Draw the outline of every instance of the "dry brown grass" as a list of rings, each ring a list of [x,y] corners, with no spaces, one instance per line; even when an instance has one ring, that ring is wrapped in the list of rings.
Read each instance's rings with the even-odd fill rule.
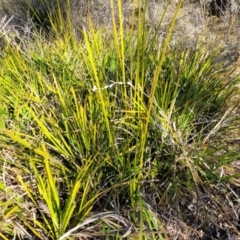
[[[195,46],[200,39],[210,46],[219,45],[222,47],[227,47],[238,44],[240,34],[238,30],[239,18],[239,5],[238,0],[234,0],[231,8],[226,8],[222,13],[220,17],[212,17],[209,13],[210,1],[185,0],[179,15],[175,29],[173,40],[174,44],[181,42],[186,47]],[[57,4],[58,0],[49,1],[45,0],[30,0],[28,5],[25,0],[9,0],[11,1],[0,0],[0,21],[5,17],[5,21],[1,22],[0,29],[4,26],[6,31],[10,30],[14,32],[18,32],[21,36],[26,36],[36,28],[42,28],[52,30],[48,18],[57,15]],[[82,30],[82,27],[88,28],[90,17],[96,27],[104,26],[111,29],[111,8],[108,1],[102,0],[87,1],[79,0],[71,0],[71,5],[70,12],[66,13],[67,0],[61,0],[59,5],[64,13],[65,18],[71,17],[76,35],[79,36],[78,32]],[[177,1],[174,0],[168,5],[166,0],[162,1],[156,0],[150,0],[148,6],[148,19],[149,27],[156,29],[159,22],[164,12],[164,9],[168,6],[159,34],[160,37],[166,33],[170,22],[172,18]],[[131,22],[132,9],[138,9],[138,4],[133,5],[131,0],[123,1],[123,6],[124,20],[127,24]],[[117,0],[114,0],[115,4],[115,13],[117,13]],[[6,26],[5,25],[9,19],[11,19]]]

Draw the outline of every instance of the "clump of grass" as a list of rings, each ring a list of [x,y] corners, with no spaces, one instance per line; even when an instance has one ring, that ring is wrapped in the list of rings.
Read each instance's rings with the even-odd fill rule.
[[[218,143],[231,126],[231,112],[236,106],[229,106],[239,78],[227,79],[223,77],[224,67],[215,61],[216,53],[209,53],[199,44],[196,49],[184,50],[177,48],[169,48],[169,41],[182,0],[178,5],[167,35],[163,43],[159,43],[157,36],[145,27],[145,15],[147,4],[139,3],[138,17],[132,12],[132,21],[138,23],[123,27],[122,2],[118,0],[118,20],[111,0],[113,28],[111,32],[106,33],[106,29],[95,30],[93,26],[88,32],[83,30],[83,41],[75,41],[73,32],[63,32],[52,41],[44,41],[38,34],[25,51],[17,49],[5,48],[6,56],[1,61],[2,67],[0,76],[1,94],[1,159],[2,163],[0,185],[3,190],[1,208],[1,237],[7,239],[15,236],[42,239],[74,239],[78,237],[96,237],[106,239],[120,239],[124,237],[131,239],[168,239],[168,231],[159,212],[172,207],[185,222],[181,199],[197,199],[203,188],[210,191],[211,184],[224,180],[222,176],[217,175],[216,170],[237,159],[239,154],[233,150],[229,153]],[[206,217],[203,211],[197,215],[200,226]],[[52,22],[55,29],[63,25]]]

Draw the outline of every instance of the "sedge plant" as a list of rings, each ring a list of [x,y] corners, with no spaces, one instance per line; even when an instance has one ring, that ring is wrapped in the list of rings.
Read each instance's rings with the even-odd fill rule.
[[[0,80],[1,90],[0,100],[2,104],[0,113],[1,153],[1,171],[0,187],[3,192],[0,205],[1,225],[0,235],[3,239],[31,237],[38,239],[76,239],[82,237],[104,239],[169,239],[167,230],[159,213],[170,205],[181,215],[181,210],[178,200],[185,194],[195,197],[192,190],[199,189],[203,181],[211,183],[222,179],[216,173],[216,157],[223,148],[215,146],[220,133],[227,131],[232,122],[231,114],[236,106],[229,106],[239,78],[226,79],[223,74],[225,68],[215,60],[217,53],[206,51],[200,43],[195,49],[184,50],[178,47],[170,48],[171,36],[182,2],[178,3],[164,42],[159,41],[157,33],[148,28],[146,17],[149,2],[133,1],[133,6],[137,6],[137,13],[132,9],[130,27],[124,24],[123,4],[121,0],[116,1],[110,0],[112,19],[112,29],[101,28],[96,30],[92,23],[89,31],[82,29],[82,40],[74,39],[73,26],[68,18],[69,27],[63,27],[66,22],[59,7],[57,18],[50,18],[54,34],[45,39],[38,33],[24,45],[24,49],[13,49],[10,45],[5,47],[5,58],[1,60]],[[231,154],[227,153],[218,158],[218,168],[237,159],[239,154],[233,150]]]

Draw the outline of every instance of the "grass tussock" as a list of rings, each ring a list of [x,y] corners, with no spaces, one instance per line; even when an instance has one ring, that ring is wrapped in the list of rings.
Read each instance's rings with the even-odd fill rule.
[[[239,222],[236,210],[239,206],[239,169],[235,163],[239,159],[238,137],[238,76],[230,76],[228,67],[218,60],[220,50],[211,51],[200,42],[193,48],[181,48],[182,44],[171,46],[171,39],[182,2],[177,4],[166,35],[162,40],[158,35],[164,18],[160,20],[157,31],[150,28],[146,21],[147,3],[138,3],[138,10],[131,13],[131,23],[125,26],[122,1],[118,1],[116,6],[112,0],[108,3],[112,6],[112,31],[103,27],[96,29],[92,23],[90,29],[82,28],[82,39],[76,40],[74,30],[69,19],[68,28],[63,28],[65,15],[61,15],[61,2],[59,2],[59,18],[50,18],[49,24],[56,34],[45,37],[37,32],[26,42],[16,48],[6,42],[1,60],[0,79],[0,162],[0,198],[0,236],[4,239],[127,239],[179,239],[205,239],[238,235]]]

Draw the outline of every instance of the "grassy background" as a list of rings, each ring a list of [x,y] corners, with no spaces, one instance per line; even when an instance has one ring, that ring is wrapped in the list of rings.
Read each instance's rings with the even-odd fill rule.
[[[1,149],[0,186],[1,190],[0,215],[0,235],[2,239],[173,239],[228,239],[238,239],[239,221],[237,211],[239,207],[239,140],[238,91],[239,79],[237,69],[237,48],[232,49],[230,44],[238,36],[227,27],[227,32],[213,51],[213,37],[220,37],[217,28],[210,32],[211,20],[218,27],[223,23],[234,28],[233,19],[227,17],[227,12],[218,18],[204,16],[202,4],[197,9],[202,19],[198,21],[186,11],[197,5],[196,1],[182,2],[133,2],[109,1],[108,5],[100,1],[85,5],[80,1],[62,1],[52,2],[20,1],[2,2],[2,12],[7,16],[2,23],[0,36],[2,40],[0,80],[0,117]],[[189,20],[188,28],[182,24]],[[15,2],[14,8],[9,7]]]

